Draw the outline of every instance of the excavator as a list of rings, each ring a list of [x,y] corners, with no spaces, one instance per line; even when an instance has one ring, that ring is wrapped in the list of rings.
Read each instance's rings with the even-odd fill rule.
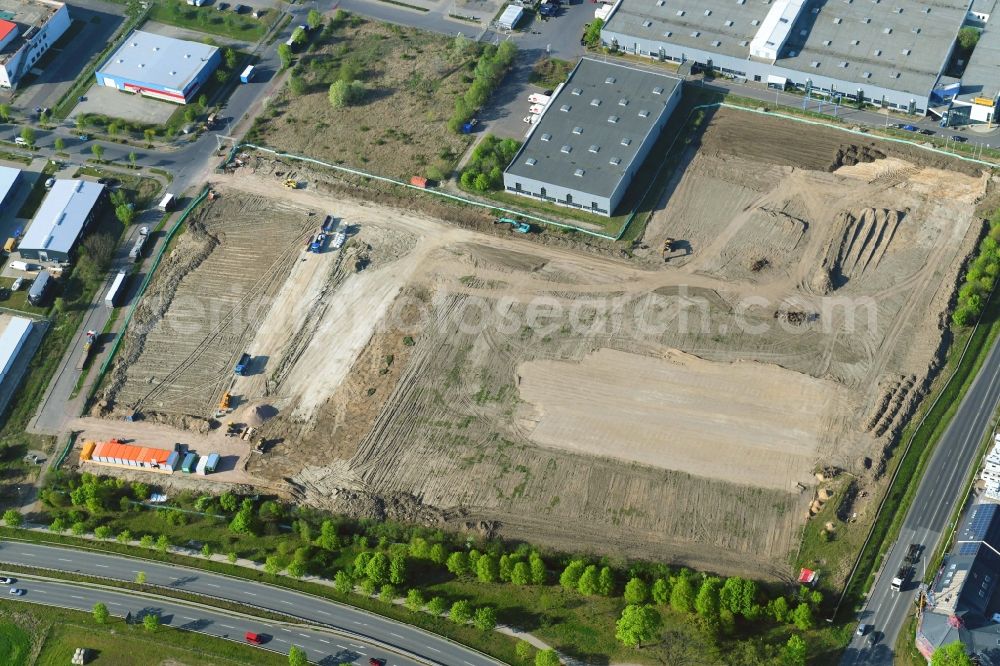
[[[662,255],[665,262],[670,260],[670,255],[674,250],[676,241],[672,238],[665,238],[662,249]]]

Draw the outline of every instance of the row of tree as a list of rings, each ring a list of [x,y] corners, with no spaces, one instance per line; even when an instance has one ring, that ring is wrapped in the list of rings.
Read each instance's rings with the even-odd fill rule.
[[[1000,211],[990,221],[990,228],[986,237],[980,242],[977,255],[970,265],[958,294],[958,302],[952,317],[955,325],[964,327],[976,322],[985,307],[986,303],[1000,273]]]
[[[515,58],[517,49],[513,42],[505,41],[496,46],[486,44],[476,64],[471,85],[464,95],[456,99],[454,111],[449,121],[449,128],[455,132],[460,132],[463,125],[470,120],[486,102],[507,73]]]

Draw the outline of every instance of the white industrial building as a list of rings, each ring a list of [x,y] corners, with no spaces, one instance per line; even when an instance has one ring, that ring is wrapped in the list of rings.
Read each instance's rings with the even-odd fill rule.
[[[32,320],[22,317],[11,317],[6,325],[0,333],[0,386],[3,386],[8,374],[11,370],[23,346],[30,336],[32,327]]]
[[[21,171],[16,168],[0,166],[0,212],[4,211],[4,206],[12,199],[17,187]]]
[[[32,70],[43,55],[69,28],[71,21],[67,7],[62,3],[49,0],[0,0],[0,88],[16,88],[21,79]]]
[[[606,216],[613,215],[637,172],[655,143],[680,99],[682,83],[678,78],[644,71],[618,64],[583,58],[550,100],[519,151],[505,171],[503,178],[506,191]]]
[[[221,62],[221,50],[216,46],[183,40],[147,32],[134,30],[94,74],[99,85],[175,103],[184,104],[190,102]]]
[[[46,196],[17,248],[22,258],[43,261],[66,262],[80,235],[96,214],[105,189],[103,184],[81,180],[57,180]]]
[[[942,87],[954,83],[943,76],[953,53],[959,29],[979,20],[970,8],[993,4],[998,0],[836,0],[618,0],[601,33],[602,43],[625,52],[712,70],[734,78],[831,97],[864,102],[922,115],[929,110],[943,113],[951,99],[941,94]],[[974,50],[971,66],[961,80],[961,87],[981,86],[989,93],[983,96],[996,98],[996,51],[991,37]]]

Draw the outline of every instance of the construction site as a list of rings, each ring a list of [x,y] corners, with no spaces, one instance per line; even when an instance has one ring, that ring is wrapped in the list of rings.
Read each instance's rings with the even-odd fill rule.
[[[85,420],[91,439],[160,434],[146,446],[183,442],[233,456],[232,468],[203,478],[173,474],[168,483],[257,485],[311,505],[363,517],[385,517],[524,540],[559,549],[646,558],[774,579],[787,578],[805,521],[831,496],[830,478],[850,478],[855,489],[846,513],[864,522],[888,452],[943,360],[947,313],[962,266],[984,229],[975,207],[991,188],[988,175],[943,157],[733,110],[714,114],[664,192],[663,198],[633,252],[589,247],[557,233],[513,234],[502,225],[462,226],[395,202],[351,200],[331,173],[290,169],[278,159],[250,153],[235,170],[212,179],[217,198],[202,205],[172,247],[140,303],[91,417]],[[328,215],[346,242],[309,250]],[[304,186],[285,187],[291,174]]]

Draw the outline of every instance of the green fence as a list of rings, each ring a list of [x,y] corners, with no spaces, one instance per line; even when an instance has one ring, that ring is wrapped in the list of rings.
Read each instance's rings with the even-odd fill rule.
[[[117,353],[134,313],[159,265],[165,252],[174,236],[193,210],[207,197],[209,190],[207,185],[202,191],[185,209],[167,233],[159,250],[156,254],[136,295],[125,319],[97,375],[87,396],[88,404],[103,380],[112,361]]]

